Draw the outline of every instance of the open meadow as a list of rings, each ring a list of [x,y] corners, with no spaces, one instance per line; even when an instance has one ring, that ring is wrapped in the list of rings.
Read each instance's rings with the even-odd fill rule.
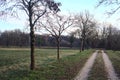
[[[11,48],[0,48],[0,80],[67,80],[71,79],[76,75],[80,68],[82,68],[85,62],[91,54],[94,51],[92,50],[86,50],[80,53],[79,54],[79,50],[69,49],[61,49],[60,52],[60,61],[57,61],[56,56],[56,49],[36,49],[35,52],[35,61],[36,69],[33,71],[32,72],[29,68],[30,64],[30,53],[29,49],[25,48],[24,49],[18,48],[17,49]]]

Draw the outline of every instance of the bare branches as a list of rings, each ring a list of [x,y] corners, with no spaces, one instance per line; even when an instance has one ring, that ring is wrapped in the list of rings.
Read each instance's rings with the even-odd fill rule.
[[[93,19],[93,16],[89,14],[91,13],[85,11],[85,13],[82,13],[75,15],[75,22],[76,20],[75,24],[76,22],[76,28],[77,26],[82,33],[83,29],[88,30],[86,29],[90,28],[90,25]]]
[[[33,21],[32,22],[34,26],[35,24],[41,16],[43,16],[48,10],[49,12],[49,9],[56,12],[60,11],[59,7],[60,5],[60,3],[53,2],[55,1],[53,0],[0,0],[0,6],[3,7],[5,7],[0,10],[0,15],[10,14],[10,15],[14,13],[12,12],[19,13],[18,11],[21,10],[25,11],[25,12],[28,16],[29,17],[30,12],[32,15]]]
[[[30,31],[30,39],[31,55],[31,63],[30,68],[32,71],[35,67],[34,51],[35,40],[35,36],[34,32],[35,26],[40,18],[41,17],[45,14],[48,10],[56,12],[60,11],[58,3],[54,2],[54,0],[0,0],[1,2],[0,1],[0,6],[4,7],[2,8],[4,9],[0,8],[1,9],[3,10],[0,10],[0,15],[8,14],[12,14],[18,12],[19,14],[19,10],[21,10],[25,11],[25,12],[27,15],[29,21]]]
[[[45,18],[39,21],[40,28],[41,27],[42,27],[48,32],[56,39],[57,53],[57,59],[59,60],[60,57],[59,56],[60,40],[61,41],[60,39],[63,32],[68,28],[73,25],[74,18],[73,20],[71,16],[65,16],[59,15],[53,12],[54,13],[50,13],[46,14]]]
[[[45,18],[40,21],[41,26],[45,28],[50,34],[58,37],[59,36],[60,37],[63,32],[68,28],[73,25],[74,21],[74,18],[73,20],[71,16],[65,17],[67,16],[62,16],[57,14],[51,13],[48,14],[46,14]]]
[[[40,15],[35,15],[38,17],[34,20],[33,25],[37,24],[36,23],[39,19],[41,17],[46,13],[46,8],[43,13]]]
[[[120,1],[118,0],[99,0],[98,5],[97,3],[97,7],[102,6],[100,5],[112,6],[112,8],[111,6],[109,11],[107,11],[107,14],[111,16],[112,15],[116,13],[118,10],[119,12],[120,6]],[[113,7],[114,6],[116,7]]]
[[[87,38],[91,37],[91,36],[95,31],[96,27],[96,23],[93,18],[93,16],[88,13],[90,12],[85,11],[85,13],[80,13],[80,15],[75,15],[75,21],[76,27],[78,27],[77,31],[75,32],[77,32],[79,37],[81,41],[81,46],[80,51],[84,50],[85,46],[85,45]]]
[[[110,15],[111,15],[116,13],[120,8],[120,6],[116,7],[118,8],[113,9],[109,12],[106,13]]]

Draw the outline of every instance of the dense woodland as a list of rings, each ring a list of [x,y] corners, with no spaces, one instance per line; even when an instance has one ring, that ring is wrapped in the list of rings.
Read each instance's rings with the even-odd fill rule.
[[[29,41],[30,37],[29,39],[29,34],[21,31],[19,30],[14,30],[12,31],[5,31],[0,34],[0,46],[3,47],[29,47],[30,39]],[[35,46],[39,48],[42,47],[56,47],[56,42],[54,37],[50,35],[46,34],[41,35],[37,34],[35,36]],[[75,38],[71,38],[71,36],[61,36],[61,44],[60,42],[61,47],[75,47],[79,47],[79,43],[80,43],[79,39],[74,37]],[[71,40],[72,39],[75,41],[71,42]],[[72,46],[71,45],[72,43]]]
[[[88,35],[88,37],[85,41],[85,47],[86,49],[91,48],[100,48],[109,49],[116,50],[120,50],[120,30],[117,29],[111,26],[107,26],[109,27],[104,27],[101,31],[97,31],[102,33],[96,33],[93,37],[89,37]],[[30,45],[30,38],[29,34],[21,31],[22,30],[17,29],[16,30],[6,31],[0,33],[0,46],[3,47],[29,47]],[[62,35],[60,38],[60,47],[75,48],[80,48],[81,42],[81,38],[78,38],[77,36],[77,32],[75,33],[72,32],[67,36]],[[56,41],[54,37],[50,35],[46,34],[41,35],[37,34],[35,34],[35,46],[39,48],[44,47],[56,47]]]

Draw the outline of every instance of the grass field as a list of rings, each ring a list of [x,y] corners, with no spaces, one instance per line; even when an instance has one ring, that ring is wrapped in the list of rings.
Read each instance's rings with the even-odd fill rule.
[[[117,74],[120,79],[120,51],[112,51],[110,50],[105,52],[107,53],[109,57],[112,62],[113,66],[114,67]]]
[[[22,49],[18,48],[20,49],[9,48],[11,49],[5,48],[0,48],[0,80],[71,80],[77,73],[84,64],[93,51],[94,50],[87,50],[81,53],[80,54],[78,50],[76,50],[64,49],[60,50],[61,59],[59,63],[56,59],[56,49],[36,49],[35,52],[36,70],[32,71],[29,70],[30,60],[30,53],[29,49],[26,48]]]

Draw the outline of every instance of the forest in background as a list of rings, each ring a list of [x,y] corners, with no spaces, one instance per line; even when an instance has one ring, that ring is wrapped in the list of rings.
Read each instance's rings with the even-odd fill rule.
[[[107,27],[105,27],[99,31],[97,29],[95,29],[99,32],[97,33],[93,36],[89,37],[88,35],[88,37],[85,41],[85,49],[92,48],[99,48],[115,50],[120,50],[120,30],[117,29],[111,26]],[[0,33],[0,46],[3,47],[29,47],[30,41],[29,43],[30,39],[29,34],[21,31],[22,30],[17,29],[16,30],[6,31]],[[77,37],[77,31],[76,33],[74,32],[69,33],[71,34],[64,36],[63,34],[60,38],[61,42],[60,40],[60,47],[76,48],[80,48],[81,42],[81,38]],[[44,35],[36,34],[35,35],[35,47],[39,47],[37,48],[44,47],[54,47],[54,48],[56,47],[56,43],[57,43],[54,37],[48,34],[42,34]]]

